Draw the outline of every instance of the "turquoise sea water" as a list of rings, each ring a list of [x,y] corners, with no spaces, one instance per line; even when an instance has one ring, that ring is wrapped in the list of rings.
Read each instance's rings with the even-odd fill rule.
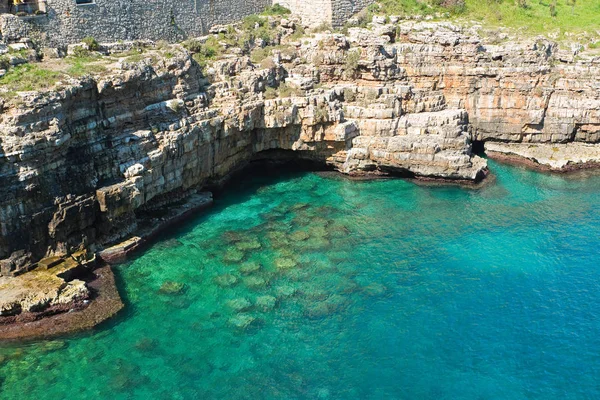
[[[120,317],[91,332],[54,341],[0,347],[0,399],[489,399],[600,399],[600,213],[600,177],[574,178],[547,175],[491,163],[497,182],[477,191],[453,187],[425,187],[401,180],[355,182],[306,172],[246,179],[226,191],[211,210],[173,231],[116,272],[128,308]]]

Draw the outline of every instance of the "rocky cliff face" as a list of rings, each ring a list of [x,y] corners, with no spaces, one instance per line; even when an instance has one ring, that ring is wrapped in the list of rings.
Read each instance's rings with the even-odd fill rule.
[[[486,175],[486,161],[471,154],[472,139],[487,141],[535,142],[597,142],[600,128],[600,87],[597,58],[576,59],[572,53],[560,53],[553,44],[543,41],[513,45],[486,45],[474,30],[461,30],[448,24],[405,23],[374,26],[372,30],[352,28],[347,35],[323,33],[293,43],[284,50],[274,47],[270,59],[260,67],[241,54],[222,59],[204,72],[182,47],[166,58],[150,51],[146,59],[137,63],[117,62],[109,75],[68,83],[64,88],[42,93],[22,93],[19,102],[5,102],[0,119],[0,273],[10,275],[43,257],[69,254],[85,246],[94,250],[124,239],[139,229],[144,216],[184,200],[203,187],[219,182],[254,159],[271,157],[275,149],[327,164],[344,174],[397,173],[420,177],[478,181]],[[269,87],[281,89],[277,97],[269,96]]]

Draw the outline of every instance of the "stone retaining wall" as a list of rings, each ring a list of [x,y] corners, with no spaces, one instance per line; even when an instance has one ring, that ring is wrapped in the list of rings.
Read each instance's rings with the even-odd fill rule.
[[[60,47],[79,41],[85,37],[92,36],[101,42],[140,39],[178,41],[190,36],[198,36],[206,33],[211,26],[235,22],[248,15],[261,12],[273,1],[269,0],[99,0],[94,0],[91,4],[78,5],[75,0],[47,0],[48,15],[32,17],[24,21],[29,27],[31,36],[36,37],[49,46]]]

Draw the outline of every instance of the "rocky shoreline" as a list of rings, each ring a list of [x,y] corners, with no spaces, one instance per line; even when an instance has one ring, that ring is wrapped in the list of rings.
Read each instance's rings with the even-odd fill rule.
[[[12,317],[0,317],[0,340],[4,341],[44,339],[90,329],[115,316],[124,306],[119,295],[112,271],[108,264],[94,270],[90,279],[87,283],[87,287],[91,290],[92,296],[88,299],[76,301],[56,307],[51,307],[39,313],[33,312],[28,312]]]
[[[557,144],[541,144],[495,143],[491,142],[486,144],[486,155],[492,159],[516,165],[524,166],[532,169],[544,172],[563,173],[572,173],[579,172],[583,170],[591,170],[600,168],[600,146],[579,143]]]

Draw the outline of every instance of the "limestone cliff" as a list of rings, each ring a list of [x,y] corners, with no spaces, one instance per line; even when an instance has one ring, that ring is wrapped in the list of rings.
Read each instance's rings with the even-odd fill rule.
[[[130,62],[120,59],[105,76],[63,83],[63,87],[40,93],[20,93],[18,102],[5,101],[0,118],[0,264],[3,275],[11,274],[44,257],[69,254],[85,246],[95,250],[124,239],[139,229],[144,217],[172,204],[177,204],[208,185],[216,184],[252,160],[272,156],[274,150],[290,151],[297,157],[318,161],[346,174],[397,173],[412,176],[476,182],[486,176],[486,161],[472,154],[472,140],[550,143],[576,142],[597,143],[600,124],[598,58],[576,58],[574,53],[561,52],[549,41],[487,45],[474,29],[462,29],[448,24],[405,22],[373,25],[372,29],[351,28],[347,34],[320,33],[295,41],[285,35],[292,23],[287,22],[281,42],[287,47],[273,47],[267,62],[253,64],[245,52],[235,51],[203,70],[181,46],[167,56],[151,49],[142,61]]]

